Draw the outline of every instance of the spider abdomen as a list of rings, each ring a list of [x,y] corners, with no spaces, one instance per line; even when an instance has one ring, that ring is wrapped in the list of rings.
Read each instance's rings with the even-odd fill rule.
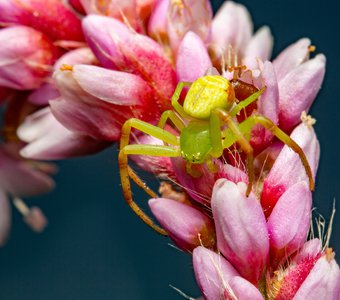
[[[228,110],[232,105],[235,101],[235,97],[234,90],[230,81],[225,78],[221,76],[215,75],[208,75],[210,76],[205,76],[198,79],[192,84],[188,92],[184,101],[183,106],[185,113],[192,117],[203,120],[209,118],[212,110],[216,108],[220,108]]]

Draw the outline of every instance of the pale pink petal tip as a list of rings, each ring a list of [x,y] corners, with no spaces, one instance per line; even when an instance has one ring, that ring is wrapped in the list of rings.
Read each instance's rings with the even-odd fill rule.
[[[253,26],[252,22],[251,17],[247,9],[242,5],[236,3],[232,1],[225,1],[224,3],[218,11],[212,22],[212,35],[211,40],[213,47],[214,52],[219,56],[226,52],[231,46],[234,49],[243,50],[250,40],[253,30]]]
[[[206,47],[202,41],[199,36],[192,32],[188,32],[185,36],[180,45],[178,50],[177,57],[176,66],[177,76],[179,81],[192,82],[204,75],[208,68],[212,67],[211,61]]]
[[[199,245],[203,245],[210,248],[215,246],[215,238],[214,227],[211,219],[196,209],[188,205],[170,199],[160,198],[148,200],[152,212],[165,230],[168,231],[169,235],[180,248],[190,251]]]
[[[279,81],[285,77],[288,73],[296,67],[302,64],[309,59],[310,52],[309,49],[311,42],[309,38],[303,38],[287,47],[284,51],[281,52],[273,62],[276,71],[277,77]]]
[[[204,295],[205,299],[209,300],[224,299],[223,296],[227,293],[231,291],[228,283],[230,279],[236,276],[239,276],[239,274],[231,264],[224,258],[221,255],[214,252],[203,247],[196,247],[193,252],[193,263],[195,275],[197,281]]]
[[[255,286],[245,279],[239,276],[235,276],[230,280],[229,284],[232,291],[233,295],[235,295],[237,300],[250,300],[248,299],[257,300],[264,300],[264,299],[261,293]]]
[[[172,1],[169,8],[168,17],[168,22],[167,26],[170,43],[175,54],[181,41],[187,32],[190,31],[194,32],[196,34],[205,42],[209,39],[210,35],[210,28],[212,16],[212,9],[209,1],[205,0],[187,0],[184,6],[181,2],[176,1]]]
[[[280,127],[284,130],[288,131],[301,122],[300,118],[303,111],[308,112],[320,89],[324,78],[326,59],[323,54],[319,54],[312,59],[306,62],[292,70],[281,80],[279,82],[279,89],[280,99],[279,103],[280,109]]]
[[[243,63],[250,69],[256,69],[258,65],[258,59],[264,62],[269,60],[271,56],[273,45],[273,38],[270,30],[268,26],[263,26],[258,30],[250,40],[247,46],[244,54]]]
[[[328,299],[332,299],[336,300],[339,299],[340,291],[340,270],[338,265],[334,259],[329,259],[325,256],[321,256],[318,260],[294,296],[294,300],[303,300],[307,299],[311,300]]]
[[[298,183],[289,188],[279,199],[268,220],[268,231],[270,238],[271,247],[275,248],[275,259],[279,259],[282,257],[286,257],[301,247],[304,243],[307,237],[309,231],[312,205],[312,196],[307,183],[305,182],[298,182]]]

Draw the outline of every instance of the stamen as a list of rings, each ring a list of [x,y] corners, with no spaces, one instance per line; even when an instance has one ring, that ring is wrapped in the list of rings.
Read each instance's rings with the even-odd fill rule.
[[[306,115],[308,114],[304,111],[302,111],[301,116],[300,118],[303,123],[309,128],[312,128],[315,123],[316,123],[316,119],[311,116],[312,115]]]
[[[316,46],[312,45],[311,44],[308,48],[308,51],[311,53],[315,51],[316,50]]]
[[[176,5],[179,9],[184,9],[185,6],[182,0],[172,0],[172,5]]]
[[[73,71],[73,66],[65,64],[62,64],[60,68],[61,71]]]

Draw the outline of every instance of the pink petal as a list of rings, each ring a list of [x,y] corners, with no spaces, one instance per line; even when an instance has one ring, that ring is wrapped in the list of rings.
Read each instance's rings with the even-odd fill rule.
[[[264,299],[262,295],[258,289],[252,284],[250,282],[239,276],[235,276],[229,281],[230,287],[236,297],[237,300],[248,300],[250,299],[255,300],[262,300]]]
[[[137,106],[133,107],[121,105],[117,106],[101,100],[84,91],[75,79],[74,76],[75,71],[57,71],[54,75],[55,82],[63,96],[50,102],[52,112],[59,121],[70,130],[86,135],[89,135],[96,139],[114,141],[120,138],[120,130],[122,125],[125,121],[133,116],[146,119],[156,115],[154,111],[148,107],[150,111],[144,112],[148,108],[141,106]],[[124,95],[124,91],[119,88],[115,91],[111,90],[111,86],[105,85],[104,88],[109,89],[105,96],[111,92],[116,93],[111,95],[130,100],[128,95]],[[100,92],[95,85],[89,86],[88,81],[84,83],[86,78],[77,71],[77,76],[80,77],[82,83],[90,91],[98,93]],[[115,75],[122,80],[117,80],[116,84],[122,81],[126,82],[126,78],[133,77],[133,75],[127,75],[119,72]],[[87,66],[83,66],[81,70],[88,70],[95,67]],[[96,75],[108,74],[105,71],[98,73],[96,68]],[[113,83],[110,77],[105,77],[109,82]],[[146,90],[139,96],[144,97]],[[133,92],[133,87],[128,89]],[[157,109],[154,104],[152,109]],[[75,66],[73,70],[78,70]]]
[[[226,1],[221,7],[214,18],[212,24],[212,33],[211,42],[214,48],[214,52],[220,55],[226,53],[231,46],[234,51],[240,51],[241,53],[250,40],[252,34],[253,28],[251,17],[247,9],[243,5],[239,4],[232,1]]]
[[[326,59],[324,55],[320,54],[313,59],[297,67],[287,74],[283,79],[279,81],[280,107],[280,127],[284,130],[289,131],[300,122],[300,116],[303,111],[307,112],[312,104],[322,84],[325,73],[325,67]]]
[[[208,300],[224,299],[223,296],[227,293],[232,292],[228,283],[234,276],[238,276],[238,273],[230,263],[219,254],[216,253],[203,247],[197,247],[193,252],[193,261],[195,276],[199,286],[204,295],[205,299]]]
[[[269,27],[263,26],[258,30],[250,40],[244,52],[243,64],[244,64],[250,69],[256,69],[258,64],[259,59],[264,62],[269,60],[271,56],[273,45],[273,38],[270,31]]]
[[[309,48],[312,42],[307,38],[302,38],[282,51],[273,62],[277,76],[277,78],[279,81],[282,79],[291,71],[296,67],[302,64],[309,59],[309,55],[310,53]]]
[[[95,140],[87,136],[78,134],[70,131],[60,124],[51,113],[49,108],[41,110],[26,118],[25,122],[19,127],[18,132],[19,138],[30,143],[21,150],[21,156],[37,159],[43,159],[47,160],[58,159],[90,154],[97,152],[108,146],[108,143]]]
[[[82,3],[81,5],[81,0],[70,0],[68,1],[71,6],[76,12],[81,14],[83,15],[87,14],[86,13],[84,9]]]
[[[13,27],[5,28],[0,30],[0,43],[2,46],[0,49],[0,86],[12,88],[21,90],[38,88],[48,75],[57,56],[57,50],[47,38],[40,32],[28,27],[22,26],[15,26]]]
[[[300,160],[299,156],[286,145],[285,145],[276,160],[273,166],[265,180],[261,196],[261,202],[267,217],[269,216],[273,208],[280,197],[288,188],[301,181],[309,182],[306,173],[306,172]],[[320,150],[319,143],[315,134],[314,129],[309,127],[302,123],[292,132],[291,137],[302,149],[306,156],[311,168],[314,179],[315,177],[318,165]]]
[[[42,32],[51,38],[57,40],[74,40],[78,41],[83,39],[80,22],[76,15],[65,5],[63,1],[55,0],[47,0],[43,1],[37,0],[6,0],[4,1],[0,1],[0,11],[5,12],[0,15],[0,22],[4,24],[20,24],[29,26]]]
[[[182,249],[187,251],[191,251],[198,246],[202,245],[209,248],[215,247],[215,237],[214,226],[212,220],[200,211],[190,206],[171,199],[159,198],[149,200],[149,207],[163,228],[168,232],[170,237],[175,243],[178,246]]]
[[[169,8],[167,26],[168,24],[168,34],[170,39],[170,43],[174,53],[176,53],[179,45],[181,41],[187,32],[191,31],[198,35],[202,40],[206,42],[210,35],[210,28],[212,16],[212,9],[209,1],[205,0],[186,0],[185,4],[172,1]]]
[[[105,67],[114,68],[141,76],[146,81],[152,86],[159,98],[157,105],[163,110],[169,108],[170,100],[175,88],[175,73],[169,62],[164,55],[162,47],[157,43],[148,37],[144,35],[137,34],[120,22],[111,18],[100,16],[90,15],[83,20],[83,26],[87,41],[99,60]]]
[[[167,15],[170,3],[170,1],[168,0],[158,0],[153,10],[148,23],[148,34],[157,40],[160,40],[165,42],[168,38],[167,33]]]
[[[261,95],[258,101],[258,114],[262,115],[270,119],[274,124],[278,124],[279,108],[279,92],[274,69],[272,63],[267,61],[260,66],[261,72],[261,81],[263,81],[266,88],[265,92]],[[251,144],[257,151],[262,150],[270,144],[272,140],[273,136],[270,132],[261,126],[256,126],[252,131]]]
[[[306,182],[302,181],[297,183],[286,190],[284,194],[280,197],[273,210],[268,220],[268,231],[270,238],[270,242],[272,249],[271,259],[279,261],[281,258],[285,258],[298,249],[304,244],[308,234],[310,225],[312,204],[312,195]]]
[[[133,105],[142,105],[154,97],[151,89],[145,81],[138,76],[131,74],[88,65],[75,65],[73,69],[73,76],[82,89],[93,96],[110,103],[118,105],[132,106]]]
[[[157,176],[166,178],[168,177],[175,178],[175,173],[173,169],[173,166],[169,157],[164,157],[158,156],[154,157],[150,156],[134,155],[129,156],[139,167],[145,171],[150,173],[157,174]],[[164,142],[149,135],[140,135],[137,139],[137,144],[158,145],[164,145]]]
[[[180,184],[183,188],[193,199],[202,204],[206,206],[210,207],[210,201],[213,188],[215,183],[217,179],[221,178],[225,178],[232,181],[236,183],[241,182],[248,182],[248,178],[246,174],[241,170],[237,168],[227,164],[222,164],[221,162],[216,160],[215,163],[219,170],[218,172],[214,173],[208,170],[206,166],[203,165],[197,166],[197,171],[201,173],[201,176],[195,178],[187,173],[186,166],[186,162],[181,158],[172,158],[171,160],[176,177]]]
[[[335,300],[339,299],[340,291],[340,273],[339,266],[333,258],[329,262],[325,256],[324,256],[318,260],[301,286],[295,295],[293,299],[296,300],[303,300],[307,299],[312,300],[326,299]]]
[[[278,83],[276,79],[275,72],[273,66],[271,62],[267,61],[261,67],[261,76],[265,86],[266,86],[266,90],[261,96],[258,102],[258,110],[259,114],[263,115],[270,119],[274,124],[278,124],[279,104],[279,94]]]
[[[244,278],[255,284],[256,284],[262,274],[263,269],[266,262],[269,249],[269,244],[267,227],[264,215],[261,206],[256,198],[252,193],[247,198],[245,194],[246,188],[246,184],[242,183],[236,184],[227,180],[221,179],[216,182],[213,193],[211,203],[216,229],[218,248],[227,259],[231,262]]]
[[[317,238],[315,238],[313,239],[308,241],[304,243],[303,247],[299,250],[296,256],[294,259],[297,263],[301,263],[302,261],[312,257],[316,257],[321,253],[322,249],[322,245],[321,241]]]
[[[80,48],[73,50],[69,51],[63,55],[58,59],[54,65],[54,70],[58,70],[64,65],[69,65],[71,66],[79,64],[86,64],[91,65],[97,63],[98,63],[91,49],[87,48]]]
[[[9,203],[9,201],[4,191],[0,187],[0,247],[4,245],[6,243],[9,233],[11,226],[11,207]],[[0,162],[0,169],[1,167],[1,160]]]
[[[123,22],[127,22],[131,27],[138,30],[140,26],[137,14],[137,0],[126,0],[122,1],[112,0],[80,0],[85,10],[88,15],[93,14],[97,14],[105,16],[112,17],[119,20]]]
[[[190,31],[185,36],[179,46],[177,55],[176,68],[178,81],[193,82],[200,77],[204,76],[209,67],[213,67],[206,47],[198,35]]]

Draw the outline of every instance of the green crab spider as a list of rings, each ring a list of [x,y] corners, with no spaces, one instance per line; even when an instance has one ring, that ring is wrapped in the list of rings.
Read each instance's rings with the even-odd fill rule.
[[[247,155],[248,186],[246,191],[247,197],[250,193],[254,179],[253,160],[253,149],[249,142],[252,129],[256,124],[260,124],[267,129],[280,140],[298,154],[309,178],[310,190],[314,189],[314,183],[310,166],[302,149],[285,133],[269,119],[261,115],[253,114],[239,124],[235,118],[238,113],[256,100],[264,92],[265,88],[255,92],[243,101],[239,102],[235,97],[234,89],[230,81],[220,75],[209,75],[200,78],[192,83],[186,82],[180,82],[176,88],[171,100],[174,110],[166,110],[161,116],[157,126],[145,122],[135,118],[131,118],[124,123],[120,142],[119,163],[121,181],[124,198],[133,211],[148,225],[162,235],[167,235],[166,231],[154,223],[140,208],[133,200],[130,183],[130,178],[149,195],[154,198],[159,196],[150,189],[128,165],[128,155],[160,156],[169,157],[181,157],[186,161],[188,173],[195,177],[195,172],[191,168],[192,164],[202,164],[206,163],[208,168],[213,172],[215,167],[213,159],[222,157],[224,150],[237,143]],[[136,129],[163,141],[164,145],[129,144],[131,129]],[[178,130],[180,135],[176,136],[164,129],[169,119]],[[178,102],[182,91],[185,86],[190,87],[182,105]]]

